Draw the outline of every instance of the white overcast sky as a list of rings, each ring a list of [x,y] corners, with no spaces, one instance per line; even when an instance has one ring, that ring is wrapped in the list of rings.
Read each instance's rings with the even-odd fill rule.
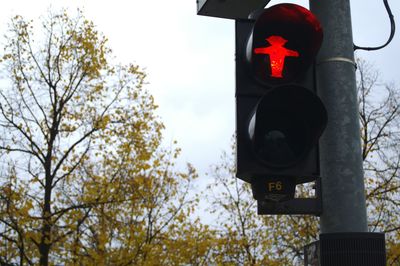
[[[134,62],[145,68],[148,74],[148,83],[147,88],[151,91],[160,107],[159,113],[166,126],[165,137],[166,146],[176,139],[183,150],[180,162],[192,162],[201,174],[208,170],[209,165],[218,162],[221,152],[229,149],[230,140],[235,128],[234,67],[234,22],[230,20],[196,16],[196,0],[82,0],[11,0],[2,2],[0,10],[0,35],[4,33],[11,16],[18,14],[34,20],[50,8],[55,9],[66,7],[73,11],[78,7],[84,10],[85,15],[97,25],[99,30],[109,38],[109,43],[118,61],[123,63]],[[390,25],[382,0],[350,0],[352,10],[353,36],[356,44],[362,46],[373,46],[383,44],[389,35]],[[357,52],[357,55],[376,65],[385,81],[392,81],[400,86],[400,0],[388,0],[398,24],[399,32],[388,48],[373,52]],[[300,0],[277,1],[272,0],[268,6],[281,2],[295,3],[308,7],[308,1]]]

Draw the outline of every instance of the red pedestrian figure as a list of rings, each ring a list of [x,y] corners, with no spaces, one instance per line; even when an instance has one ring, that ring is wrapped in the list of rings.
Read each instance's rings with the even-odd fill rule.
[[[267,47],[254,48],[254,54],[268,54],[270,59],[271,71],[271,77],[282,78],[282,74],[285,61],[285,57],[290,56],[294,57],[298,57],[299,53],[297,51],[286,49],[288,48],[283,47],[287,41],[287,40],[279,36],[270,36],[265,40],[271,45]]]

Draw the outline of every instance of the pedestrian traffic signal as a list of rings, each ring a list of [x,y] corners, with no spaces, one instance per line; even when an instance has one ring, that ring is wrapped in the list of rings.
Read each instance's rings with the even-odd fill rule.
[[[308,10],[300,6],[292,4],[279,4],[255,13],[253,18],[243,21],[236,21],[236,80],[237,169],[237,177],[242,179],[252,184],[254,198],[258,200],[268,200],[279,201],[293,198],[295,184],[313,181],[319,174],[318,140],[327,124],[327,114],[323,104],[316,94],[313,63],[322,42],[322,28],[316,17]]]

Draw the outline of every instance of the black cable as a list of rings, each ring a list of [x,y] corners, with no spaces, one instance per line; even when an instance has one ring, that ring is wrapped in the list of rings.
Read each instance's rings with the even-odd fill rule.
[[[383,45],[376,47],[361,47],[354,44],[354,50],[358,50],[357,49],[370,51],[374,50],[378,50],[385,47],[386,46],[391,42],[395,34],[395,22],[394,17],[392,13],[389,5],[387,1],[388,0],[383,0],[384,4],[390,20],[391,26],[391,30],[389,38],[387,42]]]

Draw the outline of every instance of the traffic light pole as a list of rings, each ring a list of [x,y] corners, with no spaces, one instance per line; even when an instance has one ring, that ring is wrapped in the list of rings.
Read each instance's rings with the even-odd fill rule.
[[[324,30],[324,40],[316,60],[316,75],[317,93],[324,104],[328,114],[328,124],[320,140],[320,165],[322,193],[322,213],[320,217],[320,224],[321,232],[319,240],[304,248],[305,258],[304,265],[314,265],[311,259],[316,258],[318,265],[325,266],[347,265],[356,266],[382,266],[386,265],[385,242],[385,237],[383,233],[369,233],[368,229],[361,146],[361,142],[357,92],[355,71],[354,50],[352,35],[351,17],[349,0],[319,0],[310,2],[310,9],[319,19]]]
[[[318,93],[328,112],[328,125],[320,141],[320,163],[323,189],[322,198],[323,212],[320,219],[321,233],[354,232],[368,232],[364,187],[358,107],[358,101],[356,85],[354,56],[351,21],[350,6],[349,0],[319,0],[310,2],[310,10],[319,18],[324,30],[324,40],[316,62],[316,77]]]

